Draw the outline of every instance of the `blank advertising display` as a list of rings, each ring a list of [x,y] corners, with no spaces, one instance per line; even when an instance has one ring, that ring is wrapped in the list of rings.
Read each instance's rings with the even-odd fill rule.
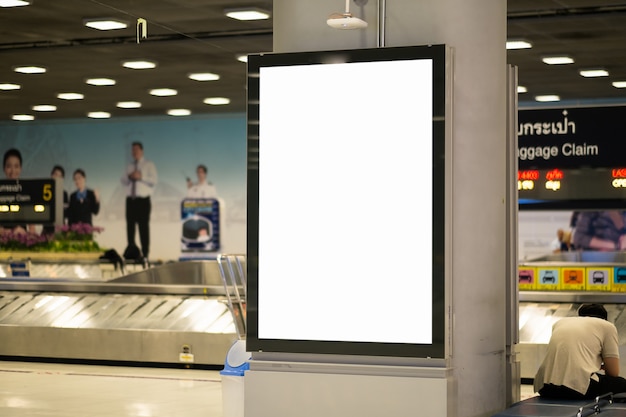
[[[248,266],[247,347],[252,351],[444,358],[444,274],[445,78],[445,45],[428,46],[256,55],[248,59]]]

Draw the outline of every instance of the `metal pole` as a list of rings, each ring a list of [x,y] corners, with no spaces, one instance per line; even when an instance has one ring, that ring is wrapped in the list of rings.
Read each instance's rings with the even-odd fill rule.
[[[517,120],[518,108],[517,93],[518,75],[517,68],[509,65],[507,73],[507,137],[506,148],[507,156],[506,221],[506,242],[507,246],[506,257],[506,332],[507,378],[506,403],[507,407],[520,400],[520,365],[517,355],[517,348],[519,341],[519,311],[518,266],[518,198],[516,182],[517,172]]]
[[[386,10],[386,0],[378,0],[378,9],[377,32],[377,47],[385,47],[385,32]]]

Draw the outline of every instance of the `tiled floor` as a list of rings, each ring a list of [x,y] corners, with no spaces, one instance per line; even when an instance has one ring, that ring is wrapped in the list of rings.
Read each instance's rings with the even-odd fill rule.
[[[0,417],[192,417],[222,417],[222,386],[219,371],[212,371],[189,369],[169,369],[57,364],[14,362],[0,362]],[[535,395],[531,385],[521,385],[521,400]]]
[[[221,379],[218,371],[183,369],[130,368],[120,367],[11,362],[0,362],[0,417],[179,417],[222,417]]]
[[[522,386],[521,384],[520,395],[520,399],[523,400],[533,397],[537,395],[534,391],[534,389],[532,385],[528,385],[524,384]]]

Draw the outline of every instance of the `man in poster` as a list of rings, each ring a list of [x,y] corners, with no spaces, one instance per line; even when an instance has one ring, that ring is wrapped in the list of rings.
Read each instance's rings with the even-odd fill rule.
[[[154,163],[144,158],[144,152],[142,142],[133,142],[131,148],[132,162],[127,166],[124,174],[121,179],[122,184],[126,187],[126,196],[127,248],[125,252],[125,258],[143,257],[144,264],[149,258],[150,236],[149,224],[151,208],[151,202],[150,198],[153,192],[158,180],[156,167]],[[140,256],[132,256],[132,248],[136,248],[135,237],[135,231],[138,226],[139,231],[141,250]]]

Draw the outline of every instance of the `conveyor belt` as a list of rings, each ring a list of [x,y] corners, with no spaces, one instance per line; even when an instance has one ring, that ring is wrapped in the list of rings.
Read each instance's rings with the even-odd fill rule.
[[[71,328],[114,329],[144,329],[186,331],[214,333],[235,333],[232,318],[225,303],[217,298],[152,295],[117,294],[36,293],[24,292],[0,292],[0,322],[4,325],[37,326]]]
[[[43,262],[30,262],[30,276],[37,277],[75,279],[100,281],[119,276],[119,271],[115,271],[110,264],[102,264],[96,261],[91,262],[67,262],[63,263]],[[4,260],[0,262],[0,278],[10,278],[12,274],[9,261]]]
[[[520,339],[520,343],[537,343],[548,344],[551,334],[552,325],[562,317],[572,317],[577,315],[577,311],[582,303],[552,303],[520,302],[520,313],[519,317]],[[615,324],[618,330],[619,338],[619,345],[626,345],[626,315],[624,311],[626,307],[624,304],[604,304],[609,316],[609,320]]]
[[[237,337],[236,328],[226,300],[224,288],[216,261],[194,261],[168,264],[134,273],[108,282],[78,282],[74,279],[29,278],[17,280],[0,279],[0,356],[7,356],[171,363],[187,362],[192,356],[194,364],[221,365],[229,348]],[[190,350],[192,355],[180,355]]]
[[[577,311],[582,302],[563,301],[559,302],[544,302],[522,301],[519,305],[519,332],[518,358],[520,362],[522,378],[533,378],[543,358],[551,335],[552,325],[561,318],[577,316]],[[615,324],[618,330],[620,352],[621,358],[621,374],[626,376],[626,305],[620,304],[603,303],[609,315],[609,320]],[[576,294],[570,293],[571,298],[577,298]],[[561,294],[562,300],[569,294]],[[602,302],[598,298],[592,302]]]
[[[553,324],[561,318],[576,316],[578,308],[584,303],[602,303],[608,311],[609,320],[615,324],[618,330],[621,359],[621,374],[626,376],[626,315],[624,311],[626,304],[626,293],[613,292],[561,291],[527,291],[519,293],[519,332],[518,359],[520,363],[522,378],[533,378],[545,354],[546,348],[550,338]],[[578,266],[599,265],[611,267],[626,266],[626,252],[574,251],[547,255],[524,264],[529,265],[535,264],[539,266],[546,263],[556,266],[565,265],[574,265]]]

